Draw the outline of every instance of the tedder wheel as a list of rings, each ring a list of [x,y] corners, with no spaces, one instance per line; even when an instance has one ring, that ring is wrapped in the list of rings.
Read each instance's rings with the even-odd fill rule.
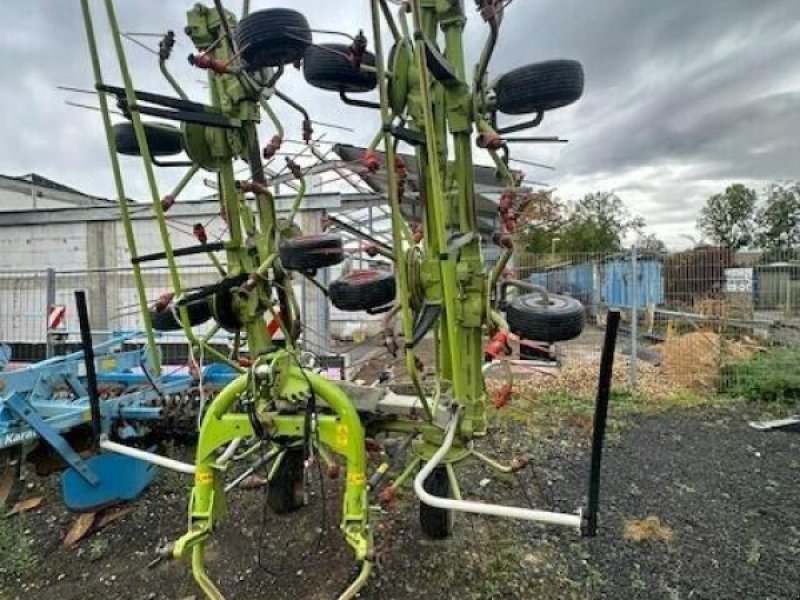
[[[303,71],[306,81],[313,86],[324,90],[339,91],[349,93],[361,93],[371,91],[377,87],[377,75],[373,72],[366,72],[354,66],[348,57],[349,45],[328,43],[308,47],[303,60]],[[363,64],[371,67],[375,66],[375,56],[366,51],[363,58]]]
[[[453,511],[430,506],[420,501],[419,517],[421,529],[424,535],[430,539],[439,540],[447,538],[452,534],[453,524]],[[423,484],[424,489],[429,493],[439,497],[449,497],[451,493],[449,480],[446,469],[440,466],[433,470]]]
[[[394,275],[385,271],[371,270],[359,270],[350,273],[333,282],[329,286],[329,294],[332,304],[340,310],[349,311],[371,310],[391,303],[396,297],[396,284]]]
[[[212,312],[215,319],[224,330],[236,333],[245,327],[235,309],[234,303],[235,301],[234,295],[231,289],[224,289],[215,294],[211,302]]]
[[[236,37],[248,70],[257,71],[267,67],[276,67],[297,62],[301,59],[312,42],[312,36],[308,22],[302,14],[292,9],[278,8],[271,8],[250,13],[239,22]]]
[[[146,138],[151,155],[155,157],[180,154],[183,150],[183,135],[180,129],[166,124],[158,123],[143,123]],[[114,138],[117,151],[121,154],[135,156],[141,155],[133,124],[128,122],[114,124],[113,129]]]
[[[303,479],[304,461],[302,448],[292,447],[287,449],[277,468],[267,486],[267,503],[271,510],[277,514],[285,514],[301,508],[304,504],[304,483]]]
[[[567,296],[548,294],[548,302],[544,301],[543,295],[539,293],[532,293],[519,296],[508,305],[506,317],[511,331],[522,338],[535,341],[550,342],[566,341],[578,337],[582,332],[585,322],[585,314],[583,306],[578,300]]]
[[[173,310],[174,305],[170,303],[167,307],[160,311],[151,308],[149,312],[153,329],[157,331],[176,331],[182,328],[178,309]],[[212,317],[212,313],[209,298],[203,298],[186,304],[187,315],[189,322],[193,327],[204,323]]]
[[[338,264],[344,260],[343,242],[341,238],[331,233],[299,236],[285,240],[281,245],[279,251],[280,259],[284,268],[288,270],[307,271],[326,267]]]
[[[584,72],[580,63],[573,60],[553,60],[528,65],[515,69],[500,77],[494,86],[497,108],[500,112],[511,115],[521,115],[552,110],[569,105],[581,97],[584,87]]]
[[[22,449],[21,445],[0,450],[0,507],[13,505],[16,500],[21,489],[21,483]]]

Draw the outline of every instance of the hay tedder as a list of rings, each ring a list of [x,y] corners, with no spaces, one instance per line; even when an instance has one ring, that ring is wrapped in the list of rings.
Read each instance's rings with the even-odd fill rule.
[[[462,498],[456,469],[464,460],[480,460],[505,473],[525,467],[522,459],[504,465],[476,450],[474,443],[487,434],[487,410],[492,401],[501,405],[511,393],[510,377],[494,398],[487,391],[484,374],[502,360],[515,336],[550,343],[579,336],[585,315],[578,301],[502,276],[514,250],[511,237],[529,196],[520,173],[509,168],[509,147],[518,142],[552,142],[558,139],[511,135],[540,124],[546,112],[575,102],[583,92],[583,70],[575,61],[557,60],[522,66],[490,82],[488,69],[508,0],[478,0],[469,10],[462,0],[364,1],[373,23],[369,38],[361,31],[349,35],[312,29],[303,14],[288,8],[251,9],[246,0],[238,18],[219,1],[189,8],[184,32],[195,48],[188,61],[207,76],[210,97],[204,102],[190,99],[167,67],[177,36],[168,31],[159,44],[158,64],[175,95],[160,95],[135,88],[113,0],[103,2],[123,85],[111,85],[103,76],[89,0],[81,0],[95,82],[149,347],[155,349],[155,330],[182,329],[194,353],[236,369],[238,375],[213,398],[200,424],[195,464],[180,463],[117,444],[105,448],[194,474],[187,533],[168,548],[169,557],[188,558],[197,583],[208,598],[224,598],[204,567],[205,546],[225,512],[226,480],[233,460],[259,456],[256,466],[268,466],[267,503],[278,515],[303,507],[309,468],[319,462],[343,473],[341,531],[357,562],[358,573],[339,599],[353,598],[366,582],[378,558],[373,507],[389,500],[399,487],[413,479],[422,532],[435,539],[449,536],[455,511],[530,520],[592,532],[596,526],[597,486],[609,380],[601,378],[588,509],[570,514],[477,502]],[[301,68],[307,82],[375,115],[375,139],[356,167],[384,179],[391,221],[393,271],[352,271],[325,287],[315,279],[316,272],[344,261],[343,240],[329,233],[304,235],[294,220],[305,198],[308,171],[290,159],[282,170],[269,168],[287,135],[273,104],[285,103],[299,113],[301,137],[312,147],[312,120],[304,107],[279,89],[291,65]],[[336,383],[317,373],[314,354],[304,347],[303,326],[293,284],[300,277],[313,282],[339,310],[382,312],[400,319],[408,384],[404,389]],[[198,171],[214,173],[226,234],[214,243],[200,230],[196,246],[174,248],[168,228],[169,210]],[[140,155],[164,251],[140,256],[118,154]],[[497,201],[499,230],[488,236],[479,230],[473,167],[474,144],[491,157],[504,190]],[[172,291],[154,306],[146,299],[140,266],[151,260],[167,261]],[[488,26],[488,39],[472,73],[464,66],[464,29],[473,7]],[[180,256],[208,257],[220,274],[218,283],[185,288]],[[187,170],[176,189],[162,196],[155,168],[183,167]],[[270,186],[288,176],[297,192],[291,205],[279,211]],[[436,363],[426,378],[416,352],[422,340],[433,340]],[[387,462],[371,469],[367,450],[376,443],[393,449]],[[234,336],[228,352],[212,345],[209,337],[222,328]],[[489,242],[501,246],[500,260],[488,269],[481,249]],[[415,151],[414,178],[398,151],[400,144]],[[409,202],[421,207],[420,228],[410,226],[406,211]],[[499,125],[499,114],[529,116],[515,124]],[[319,43],[318,35],[346,38],[346,43]],[[113,124],[110,99],[125,119]],[[378,102],[352,97],[377,90]],[[198,334],[198,326],[211,321],[212,333]],[[269,129],[267,145],[260,144],[259,130]],[[508,289],[524,291],[506,300]]]

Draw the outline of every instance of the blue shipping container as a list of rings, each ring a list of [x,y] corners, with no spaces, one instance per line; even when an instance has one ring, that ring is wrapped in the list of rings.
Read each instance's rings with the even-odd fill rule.
[[[608,260],[604,265],[601,290],[601,301],[611,307],[630,308],[632,304],[632,264],[629,256]],[[637,260],[637,306],[643,307],[649,304],[663,304],[665,299],[664,292],[663,267],[661,260],[648,259]]]
[[[631,306],[631,261],[629,256],[621,256],[604,261],[591,261],[555,267],[531,274],[528,279],[533,283],[544,286],[553,293],[566,294],[578,299],[594,314],[600,302],[612,307],[626,308]],[[638,306],[643,307],[649,304],[664,304],[663,264],[660,260],[649,258],[637,260],[638,298]]]

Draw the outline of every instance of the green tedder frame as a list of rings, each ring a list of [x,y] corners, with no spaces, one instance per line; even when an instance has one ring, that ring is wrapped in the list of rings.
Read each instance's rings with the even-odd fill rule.
[[[352,598],[364,585],[376,560],[370,507],[387,466],[369,474],[365,438],[380,433],[410,438],[411,458],[388,487],[391,491],[412,477],[423,464],[441,463],[449,478],[452,509],[581,526],[581,517],[461,501],[453,464],[474,457],[507,472],[520,465],[502,465],[474,450],[472,441],[487,434],[487,392],[484,380],[485,340],[503,346],[509,327],[498,309],[498,281],[513,252],[506,240],[499,262],[489,271],[483,261],[477,214],[473,154],[476,131],[478,145],[489,153],[509,194],[521,193],[521,174],[508,169],[506,146],[496,124],[486,72],[506,2],[478,1],[477,7],[490,27],[490,36],[473,74],[466,69],[463,43],[467,14],[462,0],[413,0],[401,3],[395,13],[386,0],[369,0],[374,67],[364,64],[359,68],[376,75],[379,95],[379,129],[370,152],[382,147],[388,185],[398,309],[402,322],[407,370],[418,399],[418,416],[385,417],[365,423],[355,402],[341,387],[306,368],[299,345],[300,317],[288,270],[280,263],[280,244],[297,232],[293,222],[306,188],[302,170],[295,167],[298,190],[289,218],[279,218],[262,159],[257,126],[265,114],[280,144],[284,129],[270,105],[277,98],[303,112],[305,141],[310,142],[310,119],[300,105],[275,89],[284,67],[249,72],[236,38],[238,19],[217,0],[210,6],[196,5],[188,11],[185,32],[197,49],[192,64],[207,71],[211,97],[204,103],[190,101],[165,64],[175,38],[170,34],[162,40],[159,66],[176,95],[168,97],[136,91],[129,68],[113,0],[103,0],[123,86],[114,88],[103,77],[89,0],[81,0],[93,70],[144,326],[156,366],[159,360],[134,232],[108,100],[114,98],[133,129],[142,160],[174,295],[173,307],[193,350],[235,367],[241,374],[212,400],[200,427],[187,533],[170,548],[174,557],[189,557],[195,579],[208,598],[224,598],[204,568],[204,548],[226,508],[220,452],[235,440],[259,441],[274,450],[272,473],[291,447],[307,443],[309,452],[329,462],[340,455],[346,470],[340,527],[360,566],[360,573],[340,598]],[[221,285],[187,291],[167,226],[166,213],[194,175],[204,169],[217,175],[220,208],[229,228],[224,244],[213,246],[204,241],[190,253],[207,255],[220,272]],[[192,161],[176,189],[163,196],[156,180],[158,157],[153,155],[143,115],[181,122],[184,148]],[[210,344],[211,335],[196,335],[187,308],[192,302],[217,296],[223,287],[228,293],[228,318],[238,324],[237,346],[229,356]],[[416,151],[423,218],[421,236],[409,228],[401,210],[404,170],[395,167],[398,142],[410,143]],[[433,384],[423,382],[414,342],[432,330],[437,351]],[[276,346],[265,318],[280,324],[286,343]],[[239,159],[249,166],[249,180],[237,181],[233,164]],[[237,360],[241,340],[246,340],[248,362]],[[394,49],[387,54],[383,42],[391,34]],[[249,18],[249,2],[245,1],[240,19]],[[353,46],[363,45],[366,39],[358,35]]]

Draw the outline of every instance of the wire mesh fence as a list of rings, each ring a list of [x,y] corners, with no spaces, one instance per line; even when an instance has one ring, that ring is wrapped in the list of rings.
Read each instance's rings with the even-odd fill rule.
[[[701,247],[678,253],[647,252],[634,247],[623,252],[604,254],[522,254],[517,263],[515,277],[548,287],[550,291],[575,297],[585,305],[588,327],[577,340],[562,344],[561,353],[565,368],[586,369],[598,363],[605,317],[609,310],[620,310],[623,317],[620,359],[631,387],[666,389],[692,389],[706,391],[737,388],[744,376],[750,377],[750,364],[764,354],[792,352],[800,346],[800,254],[796,252],[738,253],[715,247]]]
[[[47,324],[47,271],[1,271],[0,276],[0,338],[10,342],[31,343],[42,340],[46,334]]]
[[[716,390],[736,387],[744,377],[753,377],[750,363],[763,353],[792,352],[800,348],[800,256],[797,252],[771,253],[736,253],[713,247],[703,247],[679,253],[655,253],[632,248],[623,252],[603,254],[519,254],[512,276],[544,286],[550,291],[580,299],[586,310],[587,326],[580,338],[557,345],[556,351],[562,370],[573,371],[572,378],[593,381],[600,354],[607,311],[621,310],[623,317],[618,366],[626,385],[646,392],[652,388]],[[92,325],[98,338],[120,331],[140,331],[141,319],[133,275],[129,268],[73,271],[0,271],[0,342],[12,344],[16,360],[36,360],[52,353],[54,343],[76,343],[79,338],[73,291],[85,290],[89,299]],[[382,318],[359,313],[344,313],[332,309],[324,295],[300,277],[295,286],[305,318],[305,335],[313,353],[338,353],[344,346],[337,340],[346,339],[356,343],[378,337]],[[165,267],[149,267],[143,271],[147,298],[151,303],[172,287]],[[211,267],[186,265],[181,268],[182,287],[189,288],[216,283],[221,275]],[[180,332],[163,335],[159,343],[185,346],[186,342]],[[231,338],[224,330],[216,334],[223,343]],[[58,308],[64,307],[63,319],[53,319]],[[206,334],[210,321],[197,330]]]

